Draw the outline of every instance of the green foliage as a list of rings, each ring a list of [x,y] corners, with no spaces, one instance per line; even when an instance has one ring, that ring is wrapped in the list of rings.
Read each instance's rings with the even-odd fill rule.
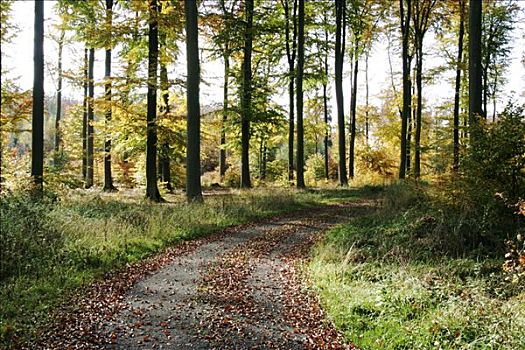
[[[354,220],[329,232],[324,242],[317,246],[308,270],[313,283],[329,316],[350,341],[363,349],[517,349],[525,346],[525,298],[523,284],[509,287],[500,268],[502,255],[494,254],[494,246],[484,250],[457,239],[462,233],[482,224],[463,217],[465,213],[457,212],[425,191],[404,183],[387,188],[384,194],[383,208],[373,215]]]

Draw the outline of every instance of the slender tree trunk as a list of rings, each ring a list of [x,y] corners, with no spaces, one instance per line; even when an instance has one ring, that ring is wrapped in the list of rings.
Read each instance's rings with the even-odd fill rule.
[[[83,95],[83,111],[82,134],[82,179],[85,184],[87,180],[87,136],[88,114],[88,51],[87,46],[84,50],[84,64]]]
[[[262,167],[263,165],[262,179],[264,180],[266,179],[267,167],[267,144],[266,139],[263,144],[263,158]]]
[[[478,0],[470,0],[469,15],[469,123],[471,131],[471,139],[476,139],[478,120],[483,114],[482,107],[482,91],[481,50],[481,24],[482,2]]]
[[[305,188],[304,175],[304,137],[303,114],[303,80],[304,58],[304,0],[299,0],[298,23],[298,54],[297,77],[297,92],[296,90],[297,98],[297,188]]]
[[[88,105],[87,114],[87,150],[86,154],[87,164],[87,172],[85,184],[85,188],[91,188],[94,183],[94,125],[93,127],[94,119],[94,75],[93,71],[94,65],[94,48],[89,48],[88,75],[88,92],[87,107]]]
[[[412,143],[412,134],[414,126],[414,122],[416,119],[416,109],[412,107],[413,100],[413,96],[416,96],[415,85],[417,85],[412,82],[416,80],[416,73],[414,68],[414,73],[409,82],[410,92],[411,90],[410,98],[411,104],[409,110],[407,124],[407,129],[406,152],[406,173],[409,177],[412,173],[412,161],[411,157]],[[412,70],[411,66],[411,62],[412,58],[409,56],[408,67],[409,71]]]
[[[294,177],[294,136],[295,132],[294,127],[294,106],[295,92],[294,88],[295,72],[295,59],[297,51],[296,44],[297,46],[297,0],[294,0],[293,5],[293,13],[290,17],[289,0],[281,0],[284,9],[285,19],[285,42],[289,74],[289,119],[288,142],[288,177],[291,182]],[[293,23],[292,47],[290,47],[290,19]]]
[[[253,0],[246,0],[245,4],[246,20],[243,67],[243,85],[242,108],[241,143],[242,148],[241,171],[241,188],[250,188],[251,184],[249,166],[249,152],[250,130],[250,122],[252,118],[252,108],[251,103],[252,91],[251,93],[252,85],[251,58],[252,54],[253,26]]]
[[[228,94],[228,90],[230,70],[230,59],[229,46],[226,42],[226,46],[224,56],[224,72],[223,95],[223,112],[221,129],[220,146],[219,167],[219,171],[220,179],[223,180],[226,170],[226,151],[225,147],[226,141],[226,126],[228,113],[229,103]]]
[[[170,161],[169,143],[165,135],[165,139],[162,143],[159,153],[159,168],[161,181],[165,183],[166,190],[173,193],[173,188],[171,182]],[[170,112],[169,103],[169,85],[167,68],[165,63],[162,59],[160,62],[160,82],[161,96],[162,102],[159,110],[165,119]],[[162,34],[160,38],[160,46],[161,50],[166,50],[166,35]]]
[[[105,56],[105,77],[106,81],[105,88],[105,97],[107,105],[106,115],[105,113],[106,129],[105,151],[104,156],[104,184],[103,191],[116,191],[116,188],[113,183],[111,167],[111,133],[107,131],[111,129],[112,109],[112,94],[111,71],[111,56],[112,50],[106,47]],[[108,28],[112,28],[112,18],[113,0],[106,0],[106,5]]]
[[[44,153],[44,44],[44,3],[41,1],[35,1],[34,34],[34,69],[33,92],[32,125],[32,141],[31,174],[37,191],[41,193],[43,189],[43,175]]]
[[[399,174],[399,179],[404,179],[406,175],[407,128],[407,124],[409,116],[411,103],[410,88],[410,81],[409,54],[408,50],[411,12],[412,5],[411,4],[411,0],[406,0],[407,6],[407,12],[405,17],[404,10],[404,0],[400,0],[400,11],[402,40],[402,50],[403,92],[403,106],[402,113],[400,146],[401,150]]]
[[[454,107],[453,122],[453,143],[454,147],[453,152],[453,170],[458,172],[459,168],[459,153],[460,149],[459,120],[460,97],[461,85],[461,73],[463,61],[463,48],[464,28],[465,6],[465,0],[460,0],[460,18],[458,40],[458,48],[456,68],[455,89]]]
[[[55,143],[54,147],[55,155],[55,166],[59,165],[58,164],[58,152],[60,151],[61,135],[60,124],[62,112],[62,60],[63,44],[65,33],[64,29],[61,29],[60,37],[58,43],[58,68],[57,91],[57,105],[55,123]]]
[[[335,78],[336,98],[338,114],[338,136],[339,158],[339,166],[338,170],[339,184],[341,186],[347,186],[348,184],[346,169],[346,160],[345,154],[346,150],[345,143],[344,107],[342,83],[343,62],[345,46],[344,41],[346,20],[345,19],[345,9],[346,7],[345,0],[336,0],[335,4],[336,8],[336,31],[335,54]]]
[[[200,167],[200,106],[199,97],[200,67],[198,45],[198,19],[197,6],[196,2],[190,1],[185,1],[186,27],[187,74],[187,154],[186,193],[188,202],[202,202],[201,178]]]
[[[369,130],[370,126],[369,117],[369,78],[368,73],[369,65],[368,67],[369,57],[369,50],[367,50],[365,58],[365,141],[367,146],[369,146]]]
[[[325,26],[325,40],[326,48],[324,58],[324,72],[325,78],[323,82],[323,98],[324,120],[325,125],[324,148],[324,160],[325,176],[328,181],[329,177],[329,154],[328,150],[329,146],[330,126],[328,118],[328,98],[327,94],[328,72],[328,32]],[[324,17],[326,23],[327,19],[326,13]]]
[[[158,11],[157,4],[157,0],[150,0],[149,26],[148,43],[148,82],[147,105],[147,138],[146,161],[146,197],[151,200],[157,202],[162,201],[157,184],[157,166],[156,162],[157,156],[157,127],[156,120],[157,108],[156,104],[157,94],[157,78],[158,56],[158,26],[157,17]]]
[[[421,172],[421,141],[422,119],[422,72],[423,58],[422,37],[420,43],[419,41],[419,46],[416,50],[416,77],[417,99],[416,111],[415,128],[415,143],[414,176],[416,179],[420,178]]]
[[[359,44],[357,41],[355,44],[354,64],[351,97],[351,102],[350,111],[351,115],[350,128],[349,153],[349,176],[352,180],[355,175],[354,163],[355,151],[356,127],[356,115],[357,93],[358,64],[359,62],[357,51]]]

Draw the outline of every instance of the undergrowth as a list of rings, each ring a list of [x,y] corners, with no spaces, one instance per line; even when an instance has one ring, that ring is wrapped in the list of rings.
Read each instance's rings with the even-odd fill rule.
[[[523,223],[512,211],[498,205],[496,201],[480,203],[473,207],[465,207],[464,202],[443,195],[442,188],[435,192],[435,188],[421,185],[399,184],[386,189],[382,209],[375,214],[360,218],[331,230],[323,241],[315,248],[313,258],[308,267],[309,274],[322,302],[330,317],[349,341],[364,349],[525,349],[525,281],[521,280],[510,282],[502,268],[505,255],[504,240],[523,230]]]
[[[67,295],[80,286],[88,284],[105,273],[156,253],[183,240],[190,239],[218,231],[226,227],[294,210],[303,209],[353,198],[377,189],[347,190],[297,191],[289,188],[283,189],[270,188],[245,191],[220,192],[206,197],[203,205],[187,205],[182,195],[165,195],[169,203],[153,204],[142,199],[142,194],[123,192],[116,194],[104,194],[94,191],[66,191],[60,196],[48,194],[38,200],[22,191],[0,197],[0,348],[8,345],[13,337],[32,337],[36,328],[46,321],[52,309],[67,299]]]

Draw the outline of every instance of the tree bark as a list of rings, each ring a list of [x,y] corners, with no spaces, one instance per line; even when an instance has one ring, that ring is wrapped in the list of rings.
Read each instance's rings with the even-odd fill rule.
[[[187,155],[186,159],[187,163],[186,171],[186,193],[188,202],[202,202],[202,198],[200,166],[200,113],[199,94],[200,68],[198,46],[198,18],[196,2],[190,1],[185,1],[186,27],[187,72]]]
[[[105,52],[105,77],[106,81],[105,88],[105,98],[107,105],[107,109],[105,114],[106,134],[104,154],[104,185],[103,190],[109,192],[115,191],[117,190],[113,183],[111,164],[111,133],[107,131],[111,129],[112,109],[112,94],[111,71],[111,57],[112,51],[108,45]],[[112,18],[113,0],[106,0],[106,12],[108,29],[111,30],[112,26]]]
[[[297,97],[297,188],[305,188],[304,175],[304,137],[303,114],[303,81],[304,59],[304,0],[299,0],[298,23],[298,54],[297,77],[297,89],[296,93]]]
[[[35,186],[36,191],[41,193],[43,189],[43,175],[44,153],[44,3],[41,1],[35,1],[34,34],[34,68],[32,120],[32,136],[31,173]]]
[[[416,48],[416,78],[417,100],[416,104],[415,135],[415,142],[414,146],[415,150],[414,159],[414,176],[417,180],[421,174],[421,141],[422,119],[422,70],[423,60],[422,37],[418,48]]]
[[[87,179],[87,138],[88,110],[88,49],[87,46],[84,50],[83,85],[83,110],[82,133],[82,179],[85,183]]]
[[[161,181],[165,183],[166,190],[173,193],[173,188],[171,184],[170,161],[169,144],[166,138],[162,143],[159,155],[159,168]],[[170,111],[169,104],[169,85],[167,68],[165,63],[161,59],[160,64],[160,86],[162,103],[160,109],[161,114],[166,118]],[[166,34],[161,34],[160,43],[161,50],[166,50]]]
[[[355,148],[356,130],[356,115],[357,93],[358,64],[359,62],[357,51],[359,44],[356,40],[355,46],[354,61],[353,76],[351,94],[351,107],[350,105],[351,112],[350,129],[349,152],[349,175],[350,179],[353,179],[355,174],[354,165]]]
[[[289,119],[288,142],[288,177],[291,182],[294,178],[294,136],[295,132],[294,119],[294,109],[295,105],[294,101],[295,97],[294,83],[295,77],[295,61],[297,50],[297,0],[294,0],[293,5],[293,13],[291,19],[290,17],[289,0],[281,0],[284,9],[285,19],[285,42],[289,73]],[[290,49],[290,18],[293,23],[292,47]]]
[[[411,12],[412,5],[411,4],[411,0],[406,0],[407,4],[407,11],[405,17],[404,6],[404,0],[400,0],[400,14],[402,38],[402,71],[403,77],[402,81],[403,89],[403,102],[401,124],[400,151],[400,157],[399,178],[403,180],[406,176],[407,126],[407,122],[409,117],[411,101],[410,90],[410,71],[408,63],[409,59],[409,54],[408,49]]]
[[[483,114],[482,107],[482,81],[481,58],[481,24],[482,2],[479,0],[470,0],[469,17],[469,123],[471,131],[470,138],[475,140],[477,131],[478,121]]]
[[[329,155],[328,151],[329,143],[329,134],[330,126],[328,118],[328,98],[327,93],[328,71],[328,31],[325,26],[324,35],[325,33],[325,46],[326,44],[324,59],[324,72],[325,78],[323,82],[323,99],[324,121],[325,125],[324,148],[324,162],[325,176],[328,181],[329,177]],[[324,16],[325,24],[327,20],[326,13]]]
[[[62,113],[62,59],[63,45],[65,33],[64,29],[61,29],[60,37],[58,43],[58,68],[57,91],[57,105],[55,123],[55,146],[54,144],[55,157],[54,161],[56,167],[58,164],[58,152],[60,151],[61,135],[60,124]]]
[[[249,166],[249,152],[250,130],[250,122],[252,118],[251,93],[252,85],[251,58],[252,54],[253,26],[253,0],[246,0],[245,5],[246,20],[245,35],[243,67],[243,85],[242,108],[241,142],[242,152],[241,159],[241,188],[250,188],[251,184]]]
[[[229,100],[228,97],[228,87],[230,71],[230,60],[229,45],[227,42],[225,45],[224,62],[224,72],[223,95],[223,112],[221,130],[220,144],[219,167],[219,171],[220,179],[223,180],[226,170],[226,151],[225,147],[226,143],[226,125],[228,117]]]
[[[335,0],[336,12],[336,30],[335,53],[335,79],[336,97],[338,117],[338,129],[339,165],[338,169],[339,185],[342,186],[348,186],[348,181],[346,171],[346,159],[345,155],[346,151],[345,142],[344,107],[344,102],[342,84],[343,61],[345,48],[344,41],[346,21],[345,17],[345,0]]]
[[[156,118],[157,108],[156,104],[157,94],[157,78],[158,56],[158,25],[157,18],[158,12],[156,0],[150,0],[149,19],[148,50],[148,81],[147,104],[147,138],[146,161],[146,197],[154,202],[158,202],[162,201],[157,184],[157,167],[156,163],[157,155],[157,129]]]
[[[93,127],[94,119],[94,74],[93,70],[94,66],[94,55],[95,49],[90,47],[89,51],[88,68],[88,84],[87,115],[87,150],[86,154],[87,166],[87,172],[85,184],[85,188],[87,189],[92,187],[94,183],[94,125]]]
[[[365,58],[365,138],[366,146],[369,146],[369,79],[368,72],[369,64],[368,66],[369,56],[369,50],[367,50]]]
[[[455,89],[453,123],[453,143],[454,147],[453,152],[453,171],[459,171],[459,161],[460,163],[459,154],[460,149],[459,120],[460,96],[461,86],[461,75],[463,59],[463,46],[464,30],[465,8],[465,0],[460,0],[459,4],[460,8],[460,18],[458,38],[458,49],[456,67]]]

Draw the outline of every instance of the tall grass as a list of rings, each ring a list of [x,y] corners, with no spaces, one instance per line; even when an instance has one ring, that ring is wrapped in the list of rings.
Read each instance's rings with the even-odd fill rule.
[[[508,283],[501,268],[505,252],[503,244],[506,235],[520,229],[513,220],[490,219],[500,211],[488,211],[482,202],[476,212],[471,208],[465,213],[445,198],[435,196],[430,189],[418,183],[418,188],[406,183],[389,187],[383,199],[383,209],[373,215],[359,219],[330,231],[324,241],[316,247],[308,271],[326,309],[338,328],[343,331],[348,340],[365,349],[525,349],[525,285]],[[484,212],[487,217],[476,217]]]
[[[38,201],[22,190],[1,198],[0,205],[0,346],[7,343],[12,336],[26,334],[30,336],[38,324],[45,322],[50,310],[65,299],[71,291],[94,280],[106,272],[156,253],[183,240],[190,239],[218,231],[226,227],[290,211],[317,206],[335,201],[348,200],[359,193],[351,190],[329,191],[298,191],[289,188],[285,189],[270,188],[245,191],[235,191],[206,196],[204,205],[186,204],[183,195],[167,195],[168,204],[153,204],[142,199],[142,194],[127,192],[116,194],[104,194],[93,191],[67,191],[60,196],[48,195]]]

